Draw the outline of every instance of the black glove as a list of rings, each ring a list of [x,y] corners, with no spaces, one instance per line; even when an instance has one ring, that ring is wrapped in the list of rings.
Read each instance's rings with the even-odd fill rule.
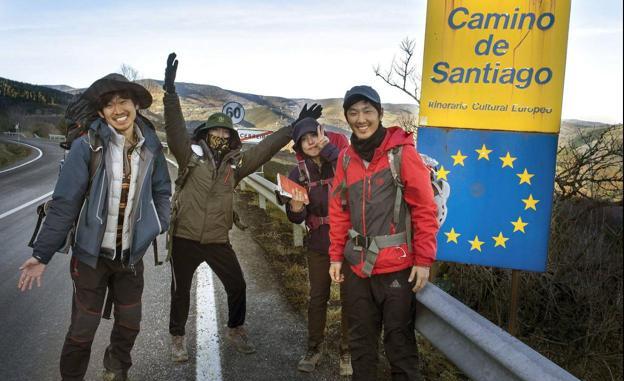
[[[303,107],[298,117],[293,124],[293,125],[300,121],[301,120],[307,117],[310,117],[316,119],[320,118],[322,114],[322,109],[323,109],[321,105],[314,103],[308,110],[307,106],[307,102]]]
[[[171,53],[168,57],[167,62],[167,66],[165,72],[165,76],[163,88],[167,93],[175,94],[175,85],[174,85],[177,69],[178,64],[178,60],[176,60],[176,53]]]

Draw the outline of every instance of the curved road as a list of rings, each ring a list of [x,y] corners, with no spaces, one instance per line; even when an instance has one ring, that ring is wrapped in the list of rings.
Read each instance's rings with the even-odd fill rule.
[[[133,380],[210,380],[222,381],[255,380],[338,380],[336,362],[325,359],[318,371],[312,374],[302,374],[295,369],[305,343],[306,331],[304,319],[290,308],[281,293],[280,287],[265,261],[262,252],[249,233],[234,229],[230,236],[246,276],[248,292],[248,314],[247,325],[258,350],[256,354],[246,356],[236,353],[222,338],[227,318],[227,308],[225,292],[217,279],[212,280],[211,272],[203,265],[198,272],[193,290],[191,311],[187,328],[191,360],[185,364],[170,363],[168,325],[170,274],[169,265],[153,266],[153,255],[149,250],[145,257],[145,283],[142,328],[133,351],[134,366],[129,374]],[[38,202],[9,214],[8,212],[52,191],[58,174],[58,164],[64,153],[57,143],[34,139],[25,141],[42,150],[44,155],[38,160],[0,175],[0,303],[2,310],[0,319],[0,380],[59,380],[58,362],[63,340],[69,324],[72,288],[69,272],[69,256],[56,254],[44,273],[43,286],[22,294],[17,290],[18,268],[32,253],[27,244],[33,231],[36,220],[35,210]],[[102,359],[112,325],[112,321],[102,320],[94,342],[87,380],[101,380]],[[159,239],[160,256],[164,256],[165,241],[163,235]],[[176,169],[171,165],[170,175],[175,179]]]

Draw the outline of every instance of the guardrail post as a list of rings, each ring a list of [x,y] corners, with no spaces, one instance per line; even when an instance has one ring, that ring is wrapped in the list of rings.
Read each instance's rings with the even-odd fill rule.
[[[303,246],[303,230],[300,225],[294,224],[292,224],[293,232],[293,243],[295,247],[299,247]]]
[[[266,199],[263,195],[259,194],[259,207],[264,210],[266,209]]]

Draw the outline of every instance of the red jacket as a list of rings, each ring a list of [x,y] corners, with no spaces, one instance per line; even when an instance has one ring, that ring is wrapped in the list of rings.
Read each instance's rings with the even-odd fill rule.
[[[348,231],[352,228],[362,235],[369,236],[388,235],[405,231],[404,217],[395,227],[392,221],[396,188],[389,165],[388,152],[395,147],[402,146],[401,179],[404,185],[403,198],[409,207],[412,226],[412,252],[408,252],[408,244],[380,249],[372,274],[396,272],[415,265],[430,266],[436,258],[436,236],[438,231],[437,212],[434,200],[429,171],[416,151],[412,135],[397,127],[389,127],[382,143],[376,150],[372,160],[366,168],[362,159],[354,150],[352,146],[341,152],[337,163],[333,186],[334,190],[338,189],[346,175],[348,207],[344,210],[341,202],[342,198],[338,192],[334,192],[330,201],[329,217],[330,221],[330,246],[329,253],[331,262],[342,262],[346,254],[355,273],[364,278],[362,269],[365,252],[354,251],[352,243],[348,236]],[[343,157],[347,153],[350,158],[347,173],[343,170]],[[402,207],[402,216],[409,212]]]

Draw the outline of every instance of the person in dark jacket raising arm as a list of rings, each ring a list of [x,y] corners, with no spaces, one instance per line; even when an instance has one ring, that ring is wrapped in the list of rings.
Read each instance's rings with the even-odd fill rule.
[[[354,381],[375,380],[378,360],[378,340],[383,326],[385,352],[391,367],[393,380],[419,380],[417,348],[414,329],[415,301],[413,293],[422,289],[427,282],[430,267],[436,256],[436,235],[439,229],[436,206],[429,171],[416,151],[412,135],[397,127],[384,128],[381,123],[383,112],[379,95],[370,86],[356,86],[345,93],[343,106],[346,119],[352,131],[351,146],[342,152],[339,158],[333,185],[335,190],[330,201],[330,275],[335,282],[344,282],[349,328],[349,337]]]
[[[329,273],[329,198],[337,160],[339,153],[349,145],[346,137],[340,133],[326,132],[320,124],[312,118],[305,118],[294,125],[293,140],[298,162],[288,175],[290,179],[306,188],[308,193],[309,203],[305,205],[303,194],[296,193],[286,205],[287,216],[290,221],[298,224],[305,221],[308,231],[306,245],[308,250],[307,257],[310,288],[308,308],[308,337],[307,350],[298,365],[299,371],[312,372],[321,359],[322,354],[328,304],[330,297],[331,280]],[[341,314],[340,376],[349,376],[352,372],[348,344],[348,330],[344,305]],[[341,286],[341,300],[344,300],[342,284]]]
[[[109,345],[105,351],[103,379],[107,381],[124,381],[132,364],[130,353],[140,329],[143,282],[143,256],[155,237],[169,228],[171,184],[161,144],[153,128],[139,116],[137,110],[149,107],[153,99],[146,89],[118,74],[110,74],[94,82],[81,96],[90,102],[100,117],[90,124],[88,134],[75,140],[63,166],[50,203],[45,221],[34,244],[33,254],[23,265],[18,287],[23,291],[31,288],[34,281],[39,285],[46,265],[61,247],[72,226],[76,224],[70,269],[73,285],[71,322],[61,354],[60,371],[63,380],[83,380],[89,361],[92,343],[100,321],[107,290],[115,307],[114,322]]]
[[[175,193],[173,199],[172,222],[169,234],[170,258],[173,274],[171,289],[171,304],[169,329],[172,341],[172,360],[178,362],[188,360],[185,328],[189,312],[191,283],[196,268],[203,262],[207,263],[224,285],[228,301],[228,319],[226,336],[240,353],[255,353],[255,347],[250,341],[244,327],[246,312],[246,286],[242,270],[230,243],[228,234],[233,224],[233,193],[236,186],[243,178],[255,171],[291,140],[292,126],[284,127],[268,136],[259,144],[245,151],[241,151],[241,141],[229,116],[222,113],[211,114],[207,121],[195,129],[192,141],[188,136],[178,96],[174,85],[178,62],[174,52],[168,56],[164,85],[164,105],[165,125],[168,144],[179,165]],[[322,107],[313,105],[309,110],[305,105],[299,118],[310,116],[316,118],[321,117]]]

